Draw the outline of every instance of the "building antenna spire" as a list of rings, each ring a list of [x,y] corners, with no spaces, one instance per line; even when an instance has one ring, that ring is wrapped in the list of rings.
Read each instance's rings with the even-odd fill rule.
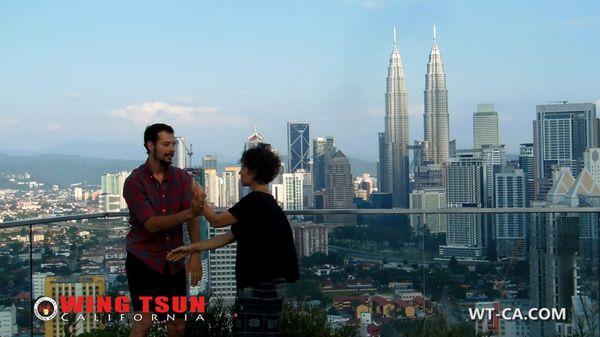
[[[396,47],[397,43],[396,29],[396,25],[395,27],[394,25],[393,30],[394,47]]]
[[[435,23],[433,23],[433,41],[436,42],[437,36],[436,27]]]

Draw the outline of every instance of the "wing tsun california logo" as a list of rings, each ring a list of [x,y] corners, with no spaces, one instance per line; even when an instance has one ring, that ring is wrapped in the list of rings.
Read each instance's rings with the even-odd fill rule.
[[[39,319],[44,321],[48,321],[53,319],[57,315],[58,311],[58,306],[57,302],[53,299],[49,297],[40,297],[35,303],[33,309],[35,316]]]

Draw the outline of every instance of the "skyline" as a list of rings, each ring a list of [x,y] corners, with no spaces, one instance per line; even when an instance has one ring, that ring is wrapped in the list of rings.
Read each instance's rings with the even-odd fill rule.
[[[0,57],[6,67],[0,68],[0,149],[32,151],[73,141],[109,141],[139,144],[148,113],[168,117],[162,121],[172,124],[178,134],[194,145],[196,162],[206,153],[238,155],[254,125],[276,148],[285,151],[287,121],[310,120],[312,138],[333,135],[338,145],[348,156],[374,161],[378,155],[378,132],[383,131],[385,77],[392,45],[392,26],[397,26],[399,51],[403,61],[408,99],[410,141],[423,138],[423,94],[428,54],[431,48],[433,23],[437,24],[437,42],[442,52],[447,82],[450,122],[450,139],[457,139],[457,148],[472,147],[472,115],[480,103],[494,103],[500,122],[500,143],[507,145],[507,153],[518,153],[518,144],[532,142],[532,122],[535,118],[535,105],[564,99],[574,103],[600,102],[598,70],[600,47],[592,42],[600,35],[597,4],[584,2],[578,4],[553,2],[481,4],[462,1],[451,3],[410,1],[399,5],[385,1],[336,1],[320,4],[236,4],[200,4],[189,2],[174,4],[124,4],[109,2],[98,4],[68,2],[60,4],[2,3],[0,13],[4,28],[0,40],[6,51]]]

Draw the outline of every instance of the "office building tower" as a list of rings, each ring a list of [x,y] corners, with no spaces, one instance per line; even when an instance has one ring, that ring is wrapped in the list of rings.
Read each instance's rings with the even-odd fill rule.
[[[427,160],[437,164],[443,164],[449,156],[449,119],[447,98],[446,81],[441,54],[436,39],[436,28],[434,24],[433,31],[433,42],[428,62],[424,95],[424,140],[427,144],[428,148],[426,155]]]
[[[303,208],[314,208],[314,194],[312,173],[303,169],[300,169],[295,172],[302,175],[303,189],[303,193],[302,197],[303,203]]]
[[[187,167],[186,162],[186,158],[187,152],[186,148],[185,139],[184,137],[175,137],[176,141],[176,145],[175,154],[173,158],[172,165],[179,168],[184,169]]]
[[[583,166],[583,154],[586,148],[597,147],[597,137],[595,128],[596,118],[596,108],[594,103],[564,103],[558,104],[536,105],[537,118],[535,124],[534,143],[536,191],[537,199],[541,201],[544,197],[541,187],[545,186],[552,186],[552,167],[569,167],[576,177]]]
[[[534,213],[532,217],[529,242],[530,268],[530,299],[532,307],[563,308],[567,309],[567,321],[557,322],[552,321],[532,322],[532,336],[539,337],[571,335],[577,329],[594,329],[594,321],[589,319],[579,322],[574,321],[588,305],[598,306],[598,213]],[[598,207],[600,203],[600,186],[596,183],[587,169],[582,169],[576,180],[567,166],[554,173],[552,187],[548,193],[546,202],[534,202],[535,207]],[[594,303],[588,303],[592,298]]]
[[[10,337],[17,336],[19,331],[17,323],[17,309],[14,303],[10,306],[0,305],[0,337]]]
[[[220,206],[219,203],[219,196],[220,192],[219,185],[219,180],[217,175],[217,171],[214,169],[204,169],[205,190],[206,196],[206,201],[212,203],[216,206]]]
[[[58,300],[61,296],[90,296],[94,298],[105,295],[106,288],[104,275],[89,275],[57,276],[46,276],[44,295]],[[101,328],[101,321],[93,318],[99,316],[94,305],[91,312],[86,312],[76,313],[76,315],[81,315],[83,319],[77,320],[71,328],[71,336],[77,335]],[[62,337],[66,336],[65,329],[67,322],[63,321],[60,314],[54,317],[54,319],[44,322],[45,337]]]
[[[33,298],[36,299],[42,296],[44,296],[45,290],[45,280],[47,276],[52,276],[56,275],[52,272],[36,272],[32,274],[33,284]]]
[[[288,173],[295,173],[299,168],[309,172],[310,152],[310,141],[309,122],[288,122],[287,127],[288,162]]]
[[[292,222],[292,228],[296,250],[299,257],[308,257],[315,253],[320,253],[328,255],[328,229],[325,225],[308,222]]]
[[[123,171],[118,173],[106,173],[101,176],[101,193],[99,197],[100,205],[103,212],[121,211],[127,208],[127,204],[123,196],[123,189],[124,183],[130,173],[130,172]]]
[[[458,154],[456,158],[451,158],[446,161],[445,174],[445,183],[447,207],[484,207],[484,160],[474,153],[472,154]],[[470,259],[479,260],[485,258],[485,233],[483,229],[481,216],[474,214],[447,214],[447,228],[446,245],[440,246],[440,255],[445,258]]]
[[[394,26],[394,41],[393,48],[389,63],[385,97],[385,130],[383,140],[383,144],[380,143],[380,163],[381,176],[380,183],[380,191],[392,194],[394,207],[408,208],[409,204],[408,199],[409,187],[408,132],[408,107],[402,62],[400,54],[397,47],[396,34],[396,30]]]
[[[350,162],[341,150],[337,150],[331,159],[327,161],[325,172],[326,184],[324,203],[325,209],[351,209],[356,207],[353,201],[354,194],[353,185]],[[347,224],[356,224],[356,215],[327,215],[324,222]]]
[[[286,201],[286,191],[285,186],[282,182],[281,184],[271,184],[271,192],[274,198],[282,209],[285,207]]]
[[[336,151],[335,138],[331,137],[322,138],[320,137],[313,140],[313,165],[312,169],[313,185],[313,191],[321,191],[325,189],[325,167],[328,159],[331,158]]]
[[[209,288],[212,295],[211,301],[221,297],[227,305],[233,304],[236,294],[236,283],[235,272],[237,244],[235,241],[223,247],[209,251]],[[224,234],[230,230],[229,228],[215,228],[211,226],[208,230],[208,239],[212,238],[216,236]]]
[[[237,166],[229,166],[225,168],[223,173],[224,191],[224,196],[223,203],[222,207],[231,207],[240,200],[240,190],[241,186],[239,173],[241,168]]]
[[[485,207],[493,207],[494,193],[494,174],[500,171],[504,166],[505,168],[507,162],[506,157],[505,145],[483,145],[481,152],[482,159],[484,160],[485,170]]]
[[[283,207],[284,210],[303,210],[303,185],[304,175],[301,171],[296,173],[283,173],[283,182],[285,194],[285,197],[283,201],[284,206]]]
[[[526,249],[527,221],[527,214],[506,213],[495,215],[495,223],[497,258],[502,259],[525,258]],[[494,205],[498,208],[511,208],[526,207],[526,177],[524,171],[520,169],[506,168],[501,172],[494,175]]]
[[[248,137],[246,142],[245,143],[244,147],[244,151],[257,146],[258,144],[265,143],[264,138],[259,132],[258,132],[256,127],[254,127],[252,134]]]
[[[209,155],[211,154],[204,156],[202,160],[202,168],[207,169],[211,169],[218,170],[217,165],[217,156],[215,155]]]
[[[410,193],[410,209],[438,209],[446,207],[446,189],[436,188],[427,189],[415,190]],[[410,219],[412,228],[418,229],[426,226],[430,233],[446,233],[447,217],[445,214],[428,214],[424,215],[420,214],[411,214]]]
[[[524,143],[520,145],[519,164],[519,168],[523,170],[525,176],[526,182],[526,207],[530,207],[530,205],[534,200],[535,175],[534,148],[533,143]]]
[[[484,145],[499,145],[499,139],[498,114],[494,109],[493,104],[478,104],[478,109],[473,115],[473,148],[476,149],[480,148]]]

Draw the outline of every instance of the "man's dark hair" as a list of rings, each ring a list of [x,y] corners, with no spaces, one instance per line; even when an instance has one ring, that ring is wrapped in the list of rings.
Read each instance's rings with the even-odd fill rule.
[[[144,146],[146,149],[147,153],[149,153],[149,149],[147,148],[146,143],[149,141],[155,144],[157,142],[159,133],[164,131],[170,134],[174,134],[174,131],[172,127],[166,124],[160,123],[156,123],[149,126],[145,129],[144,136]]]
[[[275,154],[269,144],[260,143],[255,147],[251,148],[243,152],[240,163],[250,171],[254,173],[254,180],[260,184],[268,184],[278,175],[281,165],[281,161],[277,154]]]

